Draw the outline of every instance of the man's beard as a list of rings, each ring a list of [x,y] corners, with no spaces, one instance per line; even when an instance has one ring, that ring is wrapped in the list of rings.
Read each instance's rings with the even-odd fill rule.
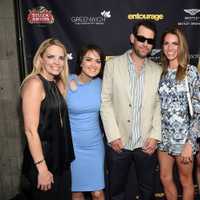
[[[140,53],[140,50],[136,48],[133,47],[133,49],[135,53],[139,58],[143,59],[149,56],[151,52],[150,50],[146,55],[145,53],[145,55]]]

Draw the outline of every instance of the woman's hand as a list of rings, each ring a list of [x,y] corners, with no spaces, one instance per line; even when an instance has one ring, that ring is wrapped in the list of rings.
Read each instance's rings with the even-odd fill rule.
[[[37,188],[44,191],[50,190],[52,185],[50,185],[54,183],[53,176],[53,174],[48,170],[45,163],[41,163],[40,165],[42,165],[38,167],[38,181]]]
[[[192,150],[192,144],[187,142],[184,146],[182,151],[181,154],[181,158],[183,163],[186,164],[187,164],[193,161]]]

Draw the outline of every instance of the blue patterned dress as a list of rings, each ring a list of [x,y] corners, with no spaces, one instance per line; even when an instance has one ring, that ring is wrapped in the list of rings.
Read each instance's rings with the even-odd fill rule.
[[[189,108],[187,96],[187,91],[186,87],[185,80],[180,81],[176,81],[176,70],[168,69],[167,73],[161,78],[159,88],[159,94],[161,102],[161,118],[162,136],[162,140],[158,146],[159,150],[167,152],[172,155],[176,156],[181,154],[184,145],[188,138],[192,143],[193,154],[195,154],[197,150],[196,140],[198,136],[200,130],[198,130],[199,125],[200,121],[200,76],[195,66],[188,66],[187,75],[189,88],[194,114],[192,118],[189,113]]]

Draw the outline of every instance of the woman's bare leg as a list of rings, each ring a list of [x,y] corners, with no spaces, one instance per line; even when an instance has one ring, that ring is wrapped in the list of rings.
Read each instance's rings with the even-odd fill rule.
[[[177,191],[176,186],[173,179],[173,167],[175,162],[175,158],[172,156],[168,155],[168,153],[166,152],[158,151],[158,156],[160,168],[160,175],[161,181],[164,187],[164,190],[167,200],[177,200]]]
[[[72,200],[85,200],[84,195],[82,192],[73,192],[72,195]]]
[[[193,173],[193,162],[183,163],[182,159],[179,155],[176,159],[176,164],[177,162],[178,169],[180,180],[182,186],[183,192],[183,200],[193,200],[194,198],[194,191],[193,176],[192,171]]]
[[[103,190],[98,190],[100,191],[95,191],[91,193],[92,195],[92,200],[104,200],[105,198],[104,199],[104,194]]]

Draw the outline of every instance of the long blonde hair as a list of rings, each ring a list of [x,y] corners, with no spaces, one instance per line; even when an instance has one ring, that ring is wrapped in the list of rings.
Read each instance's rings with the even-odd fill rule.
[[[64,68],[60,75],[58,76],[56,80],[57,82],[61,81],[65,88],[66,88],[68,77],[68,70],[67,55],[67,51],[64,45],[58,40],[53,38],[48,38],[50,39],[47,39],[42,42],[37,50],[33,59],[33,67],[32,71],[23,81],[21,86],[23,86],[24,82],[31,77],[31,76],[36,75],[41,73],[43,67],[41,63],[40,58],[42,58],[43,55],[47,48],[54,45],[57,46],[61,47],[63,49],[65,60],[64,64]]]
[[[178,69],[176,75],[176,80],[182,80],[184,79],[186,74],[187,66],[189,63],[189,54],[188,45],[187,43],[186,38],[183,32],[179,27],[175,26],[176,27],[169,28],[167,31],[166,30],[162,36],[161,41],[161,45],[163,45],[165,37],[168,34],[172,34],[177,36],[179,43],[179,47],[177,59],[178,59]],[[163,69],[163,75],[165,75],[166,74],[169,63],[169,62],[167,58],[162,51],[161,56],[161,64],[164,68]]]
[[[200,74],[200,58],[199,56],[198,63],[197,67],[199,72]]]

